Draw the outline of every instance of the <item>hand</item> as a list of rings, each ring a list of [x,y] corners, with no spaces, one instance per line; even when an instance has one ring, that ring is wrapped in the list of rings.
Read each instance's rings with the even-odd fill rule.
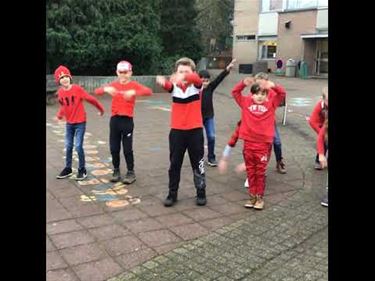
[[[163,76],[158,75],[157,77],[156,75],[156,83],[162,87],[165,85],[166,80],[167,79]]]
[[[247,86],[251,86],[254,82],[255,81],[253,77],[247,77],[243,79],[243,83]]]
[[[176,73],[174,73],[170,75],[169,80],[171,83],[177,83],[178,81],[177,82],[177,77]]]
[[[53,120],[57,122],[62,119],[59,119],[56,115],[55,117],[54,115]]]
[[[171,79],[173,79],[174,82],[173,83],[177,84],[181,83],[185,83],[185,74],[181,73],[174,73],[171,77]],[[171,81],[172,83],[172,80],[170,80]]]
[[[235,61],[236,63],[236,59],[232,59],[232,60],[228,65],[226,68],[227,71],[230,71],[234,66]]]
[[[132,90],[125,91],[121,92],[121,93],[126,100],[127,100],[131,99],[134,95],[135,96],[136,93],[135,90],[132,89]]]
[[[265,87],[267,89],[271,89],[269,88],[275,87],[275,83],[269,80],[267,82],[266,80]]]
[[[325,156],[326,155],[320,154],[319,155],[319,161],[322,168],[324,168],[328,166],[327,159]]]
[[[103,116],[104,115],[104,111],[99,111],[98,114],[99,116]]]
[[[218,164],[218,169],[220,174],[224,174],[227,171],[228,163],[225,159],[221,159]]]
[[[112,96],[115,94],[116,90],[114,87],[110,86],[106,86],[105,88],[104,86],[104,92],[105,92],[111,95]]]
[[[244,162],[242,163],[237,165],[235,169],[236,173],[240,174],[241,173],[246,171],[246,166]]]

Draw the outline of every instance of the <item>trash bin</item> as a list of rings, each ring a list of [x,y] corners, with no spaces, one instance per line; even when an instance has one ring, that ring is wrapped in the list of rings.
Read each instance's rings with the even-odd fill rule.
[[[286,67],[285,76],[290,77],[295,77],[296,75],[296,62],[292,59],[288,59],[286,63]]]
[[[302,79],[307,79],[308,74],[307,63],[303,61],[300,62],[299,73],[299,77]]]

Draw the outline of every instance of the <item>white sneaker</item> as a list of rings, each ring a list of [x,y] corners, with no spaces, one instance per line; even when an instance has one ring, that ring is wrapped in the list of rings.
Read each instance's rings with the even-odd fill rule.
[[[249,183],[247,178],[246,181],[244,183],[244,187],[247,188],[249,187]]]

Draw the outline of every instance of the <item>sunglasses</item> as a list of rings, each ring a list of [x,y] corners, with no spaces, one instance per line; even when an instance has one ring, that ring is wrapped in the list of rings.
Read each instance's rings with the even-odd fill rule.
[[[130,71],[118,71],[118,73],[122,74],[126,74]]]

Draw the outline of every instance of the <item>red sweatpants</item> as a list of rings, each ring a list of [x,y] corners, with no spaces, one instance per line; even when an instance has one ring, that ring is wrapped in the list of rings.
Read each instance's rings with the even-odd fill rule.
[[[264,196],[265,186],[265,175],[267,167],[270,157],[271,153],[272,143],[256,143],[252,142],[244,141],[244,145],[243,154],[246,166],[247,174],[249,181],[249,186],[248,190],[249,194],[256,195]]]

